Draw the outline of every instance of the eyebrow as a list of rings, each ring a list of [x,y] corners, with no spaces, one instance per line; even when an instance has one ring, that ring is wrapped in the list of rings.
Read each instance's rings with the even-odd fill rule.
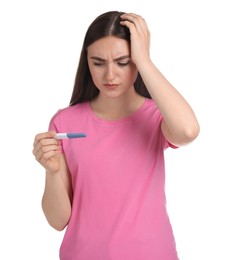
[[[128,55],[123,55],[125,56],[121,56],[119,57],[114,59],[114,61],[120,61],[131,57]],[[106,60],[96,56],[92,56],[91,59],[94,60],[105,62]]]

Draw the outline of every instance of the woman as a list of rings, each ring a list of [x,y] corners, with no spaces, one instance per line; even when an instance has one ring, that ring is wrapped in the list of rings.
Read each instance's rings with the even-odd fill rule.
[[[199,134],[199,125],[191,107],[177,90],[171,85],[150,59],[150,34],[145,21],[140,15],[111,11],[98,16],[89,27],[85,36],[71,100],[69,106],[60,110],[52,117],[48,131],[35,136],[33,153],[37,161],[45,168],[46,174],[45,188],[42,200],[42,207],[49,224],[57,230],[63,230],[66,226],[66,231],[60,250],[60,260],[110,260],[132,259],[137,260],[174,260],[178,259],[173,232],[166,212],[164,184],[165,179],[164,150],[169,147],[176,148],[192,142]],[[55,132],[85,132],[86,138],[56,140]]]

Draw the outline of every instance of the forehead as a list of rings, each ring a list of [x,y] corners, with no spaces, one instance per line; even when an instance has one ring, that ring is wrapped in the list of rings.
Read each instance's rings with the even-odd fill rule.
[[[114,57],[125,55],[130,55],[130,49],[128,41],[126,40],[111,36],[109,36],[100,39],[91,44],[87,49],[89,58],[91,56],[95,56],[103,58]]]

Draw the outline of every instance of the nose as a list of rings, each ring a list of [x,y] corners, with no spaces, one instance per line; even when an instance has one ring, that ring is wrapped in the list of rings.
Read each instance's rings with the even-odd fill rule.
[[[115,73],[113,64],[109,63],[106,68],[106,73],[105,77],[106,75],[106,80],[109,81],[113,80]]]

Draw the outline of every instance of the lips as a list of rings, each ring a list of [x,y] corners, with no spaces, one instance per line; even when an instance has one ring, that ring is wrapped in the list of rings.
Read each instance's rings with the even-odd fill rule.
[[[104,84],[105,87],[109,89],[114,89],[118,87],[118,84],[106,83],[108,84]]]

